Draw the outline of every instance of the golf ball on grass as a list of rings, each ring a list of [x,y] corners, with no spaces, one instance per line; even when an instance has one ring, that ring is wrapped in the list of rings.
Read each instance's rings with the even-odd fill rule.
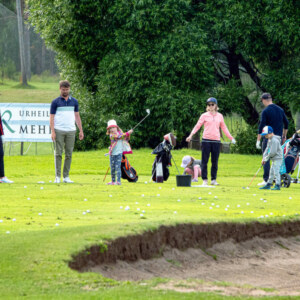
[[[87,213],[85,212],[81,213],[84,215]]]
[[[42,216],[42,213],[38,213],[39,216]]]
[[[123,209],[123,206],[120,206],[120,209]]]
[[[16,221],[15,217],[14,219],[13,217],[12,221]]]
[[[141,214],[139,215],[142,217],[145,215]]]
[[[59,226],[58,222],[57,224],[56,222],[55,226]]]
[[[10,231],[6,231],[6,234],[10,234]]]
[[[30,200],[30,198],[27,198],[27,200]]]
[[[0,220],[0,223],[4,222],[2,221],[4,220]]]
[[[150,203],[148,203],[147,206],[150,207]]]

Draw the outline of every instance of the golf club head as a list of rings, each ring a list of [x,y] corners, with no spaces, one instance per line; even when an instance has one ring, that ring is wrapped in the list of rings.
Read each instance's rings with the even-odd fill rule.
[[[146,109],[147,114],[150,114],[150,109]]]

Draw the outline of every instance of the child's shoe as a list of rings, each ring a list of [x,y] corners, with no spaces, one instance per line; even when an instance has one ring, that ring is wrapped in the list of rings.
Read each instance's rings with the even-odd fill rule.
[[[121,182],[116,182],[115,185],[121,185]]]
[[[198,179],[192,179],[192,182],[198,182]]]
[[[259,189],[263,189],[270,190],[272,185],[273,184],[268,183],[264,186],[259,188]]]
[[[280,186],[276,184],[277,185],[273,186],[275,187],[270,190],[280,190]]]
[[[108,183],[106,184],[108,185],[115,185],[115,182],[110,182]]]
[[[219,182],[218,184],[216,180],[212,180],[211,183],[211,185],[219,185]]]
[[[203,186],[207,186],[208,184],[208,180],[206,179],[204,179],[202,184]]]

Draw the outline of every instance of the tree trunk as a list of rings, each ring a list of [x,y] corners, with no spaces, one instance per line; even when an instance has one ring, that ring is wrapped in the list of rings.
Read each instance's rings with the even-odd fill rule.
[[[27,81],[26,70],[25,49],[24,44],[24,38],[23,25],[23,21],[21,9],[21,0],[16,0],[16,5],[18,24],[19,43],[20,53],[21,70],[22,78],[22,84],[27,86],[28,85]]]

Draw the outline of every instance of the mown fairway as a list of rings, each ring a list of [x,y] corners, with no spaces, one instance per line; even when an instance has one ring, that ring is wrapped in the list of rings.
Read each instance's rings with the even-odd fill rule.
[[[161,279],[138,282],[119,282],[91,273],[79,273],[70,269],[67,264],[72,255],[91,245],[104,243],[106,240],[155,228],[162,224],[175,224],[187,222],[203,223],[224,221],[231,222],[250,222],[254,220],[262,222],[278,222],[289,219],[297,219],[300,212],[300,185],[292,184],[290,188],[278,191],[259,191],[256,185],[261,179],[261,172],[249,190],[244,190],[241,186],[247,186],[260,164],[261,156],[246,156],[221,153],[218,180],[221,185],[215,188],[176,188],[176,166],[171,167],[171,177],[166,183],[160,184],[150,183],[151,168],[154,157],[151,153],[151,149],[141,149],[128,156],[130,162],[139,172],[139,181],[134,184],[123,181],[123,186],[108,186],[102,181],[108,166],[108,158],[104,156],[105,150],[101,151],[74,153],[71,173],[71,177],[76,183],[71,185],[50,183],[54,178],[54,164],[52,155],[5,157],[6,175],[16,183],[9,185],[1,184],[0,219],[0,298],[5,299],[26,296],[30,299],[82,299],[220,299],[223,297],[212,294],[183,294],[167,291],[158,291],[152,289]],[[182,156],[188,154],[201,158],[200,152],[186,150],[172,151],[179,168]],[[130,209],[124,210],[127,205]],[[110,179],[108,175],[106,182]]]

